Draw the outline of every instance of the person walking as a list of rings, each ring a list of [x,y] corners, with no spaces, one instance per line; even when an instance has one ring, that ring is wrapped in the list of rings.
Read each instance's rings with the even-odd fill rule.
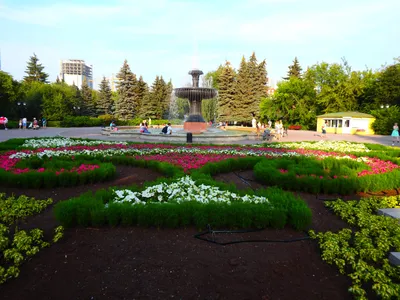
[[[395,123],[393,127],[393,130],[391,135],[393,140],[392,142],[392,146],[394,146],[396,140],[398,144],[399,142],[399,130],[398,123]]]

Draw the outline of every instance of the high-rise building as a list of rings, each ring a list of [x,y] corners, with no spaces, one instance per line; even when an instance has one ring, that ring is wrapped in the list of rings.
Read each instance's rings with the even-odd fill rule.
[[[71,59],[69,60],[62,60],[60,66],[60,80],[62,80],[69,85],[75,84],[80,89],[85,78],[86,79],[88,86],[93,89],[93,65],[86,65],[84,60],[79,60]]]

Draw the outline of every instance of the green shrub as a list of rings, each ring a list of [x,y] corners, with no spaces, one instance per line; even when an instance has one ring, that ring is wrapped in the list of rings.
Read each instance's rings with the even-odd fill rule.
[[[47,127],[62,127],[61,125],[61,121],[48,121],[47,123]]]

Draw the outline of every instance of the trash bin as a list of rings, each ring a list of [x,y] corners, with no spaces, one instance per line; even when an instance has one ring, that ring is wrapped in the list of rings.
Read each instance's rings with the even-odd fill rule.
[[[193,137],[191,132],[188,132],[187,135],[187,143],[192,143]]]

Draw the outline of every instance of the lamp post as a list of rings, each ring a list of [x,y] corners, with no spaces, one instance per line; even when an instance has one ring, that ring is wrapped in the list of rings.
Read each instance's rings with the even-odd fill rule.
[[[78,106],[73,106],[73,108],[75,112],[75,114],[79,116],[80,112],[80,107]]]
[[[26,107],[26,103],[24,102],[17,102],[18,107],[19,107],[21,118],[23,117],[23,112]]]

